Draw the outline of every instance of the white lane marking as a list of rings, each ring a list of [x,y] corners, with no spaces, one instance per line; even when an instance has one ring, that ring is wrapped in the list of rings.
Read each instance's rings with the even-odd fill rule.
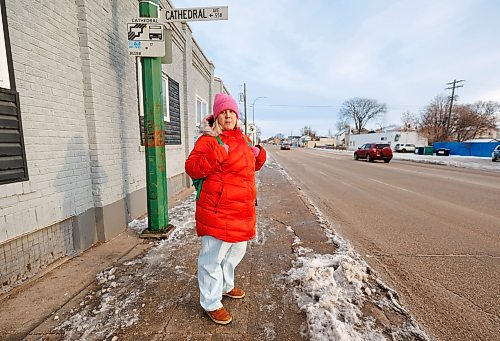
[[[392,188],[398,189],[402,191],[409,192],[413,192],[409,190],[401,187],[389,184],[372,178],[369,178],[367,179],[384,185],[385,186],[394,187]]]

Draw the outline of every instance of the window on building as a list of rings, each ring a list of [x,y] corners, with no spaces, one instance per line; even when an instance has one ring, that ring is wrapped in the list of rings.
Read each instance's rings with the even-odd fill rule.
[[[168,83],[168,76],[164,74],[162,74],[161,98],[163,111],[164,119],[165,122],[170,122],[169,98]]]
[[[160,95],[160,99],[162,104],[164,121],[165,135],[165,145],[180,145],[181,143],[180,103],[179,84],[167,76],[166,74],[162,73]],[[140,121],[141,145],[144,145],[144,112],[143,101],[142,78],[142,66],[141,59],[137,58],[137,75],[139,109],[138,107]]]
[[[207,101],[202,98],[198,96],[196,96],[196,126],[200,126],[202,121],[208,114],[208,106]]]
[[[0,19],[0,88],[11,89],[9,72],[11,71],[9,64],[7,55],[7,51],[8,47],[6,45],[6,33],[4,27],[4,22],[6,22],[4,6],[4,1],[1,1],[0,12],[1,12]]]
[[[19,95],[16,90],[13,65],[11,53],[7,19],[6,15],[5,0],[0,0],[0,184],[10,183],[28,180],[28,171],[27,167],[19,101]]]

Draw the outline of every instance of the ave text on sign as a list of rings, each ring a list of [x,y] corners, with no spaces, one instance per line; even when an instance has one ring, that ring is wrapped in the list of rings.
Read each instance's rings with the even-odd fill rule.
[[[199,21],[222,20],[228,20],[228,7],[227,6],[223,7],[212,7],[190,8],[183,8],[167,10],[162,10],[163,14],[162,15],[165,22],[188,21]]]

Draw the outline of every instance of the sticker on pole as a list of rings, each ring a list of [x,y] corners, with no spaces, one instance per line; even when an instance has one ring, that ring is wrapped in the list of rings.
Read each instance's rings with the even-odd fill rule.
[[[162,10],[162,17],[165,22],[175,22],[198,21],[225,20],[228,20],[228,6],[222,6],[220,7],[211,7],[189,8],[179,8],[167,10]]]
[[[143,57],[161,57],[165,56],[165,50],[164,27],[162,23],[146,23],[139,20],[143,18],[137,18],[132,20],[133,22],[127,24],[128,40],[128,45],[129,55]],[[153,18],[145,18],[149,20]]]

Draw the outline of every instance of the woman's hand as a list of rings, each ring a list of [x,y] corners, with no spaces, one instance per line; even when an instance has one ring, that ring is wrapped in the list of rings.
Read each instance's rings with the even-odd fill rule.
[[[257,156],[259,155],[261,150],[260,149],[258,146],[252,146],[250,147],[252,151],[252,152],[255,157],[259,157]]]

